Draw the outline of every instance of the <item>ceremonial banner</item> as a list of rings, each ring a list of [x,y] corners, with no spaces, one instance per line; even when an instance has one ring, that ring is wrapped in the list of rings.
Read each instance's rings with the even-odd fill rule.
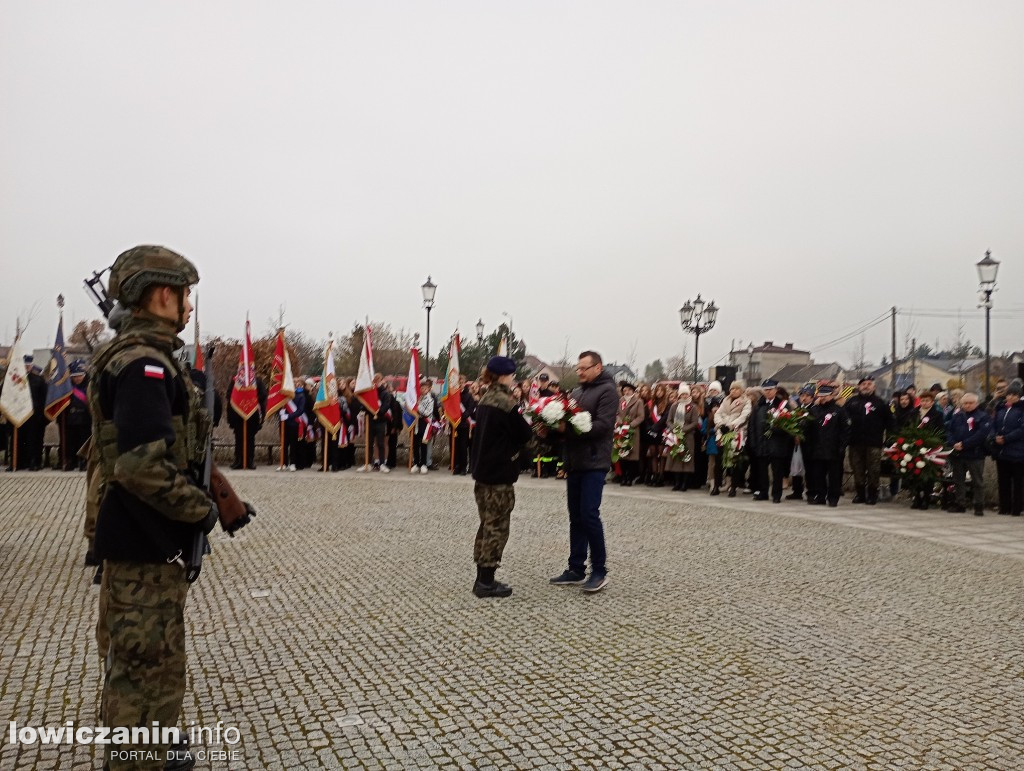
[[[444,414],[446,418],[452,426],[456,427],[460,424],[462,415],[461,394],[459,386],[460,370],[459,356],[461,348],[459,335],[456,331],[451,344],[447,370],[440,397]]]
[[[72,391],[72,384],[70,380],[69,364],[66,355],[63,332],[63,321],[61,316],[58,325],[54,346],[52,350],[53,366],[47,385],[46,403],[44,413],[49,421],[55,420],[70,402]]]
[[[278,333],[275,347],[270,386],[267,402],[267,416],[272,415],[286,406],[288,402],[295,394],[294,385],[294,377],[291,370],[290,361],[285,342],[283,327]]]
[[[255,368],[252,351],[250,324],[247,319],[245,330],[245,339],[240,354],[239,363],[231,396],[231,406],[243,419],[247,420],[259,410],[259,402],[256,383]]]
[[[3,386],[3,390],[0,394],[0,409],[11,425],[15,427],[21,427],[34,413],[24,360],[26,351],[19,336],[14,343],[9,353],[10,358]]]
[[[333,439],[341,428],[342,419],[339,401],[333,350],[334,342],[332,338],[327,344],[322,374],[314,405],[314,410],[320,423]]]
[[[419,372],[418,349],[412,348],[406,387],[403,397],[404,419],[406,426],[410,426],[416,420],[419,397],[419,383],[420,377]]]
[[[365,329],[364,341],[360,357],[359,367],[356,380],[355,395],[375,417],[380,410],[379,396],[374,383],[375,373],[374,368],[371,335],[371,330],[368,325]]]

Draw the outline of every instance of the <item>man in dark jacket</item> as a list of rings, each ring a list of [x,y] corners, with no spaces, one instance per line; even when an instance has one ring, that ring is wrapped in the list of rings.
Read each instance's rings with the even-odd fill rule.
[[[992,445],[992,454],[996,461],[999,499],[999,513],[1020,516],[1024,513],[1024,402],[1020,401],[1024,393],[1024,385],[1018,378],[1009,384],[1003,402],[1003,406],[998,409],[993,419],[989,434]]]
[[[404,411],[400,400],[395,397],[392,384],[387,384],[386,389],[390,398],[390,405],[388,413],[387,434],[388,445],[386,467],[393,470],[397,467],[397,451],[399,434],[405,430],[403,415]]]
[[[849,454],[855,482],[855,494],[852,503],[877,504],[882,449],[886,433],[892,430],[893,416],[891,411],[882,399],[875,394],[875,384],[873,378],[865,377],[858,382],[858,393],[847,401],[845,410],[850,422]]]
[[[787,406],[786,400],[777,395],[778,381],[767,379],[761,384],[762,396],[754,406],[750,417],[749,444],[753,465],[752,473],[754,492],[753,500],[767,500],[769,496],[769,468],[772,476],[770,490],[773,503],[781,503],[783,481],[789,472],[794,444],[793,439],[788,433],[778,430],[770,432],[769,427],[773,413]]]
[[[86,460],[78,456],[78,452],[88,441],[91,431],[91,418],[87,399],[88,381],[85,364],[80,360],[75,360],[69,366],[72,389],[65,420],[65,433],[63,439],[66,445],[63,449],[64,470],[85,470]]]
[[[522,415],[517,401],[509,388],[514,383],[515,363],[510,357],[495,356],[488,361],[483,378],[487,389],[478,404],[474,401],[477,419],[472,439],[471,472],[475,482],[474,492],[481,522],[475,538],[474,557],[478,572],[472,592],[479,597],[508,597],[513,589],[493,578],[509,536],[510,516],[515,504],[514,484],[519,476],[518,455],[531,436],[531,428]]]
[[[454,445],[454,460],[452,474],[465,476],[469,459],[470,437],[472,427],[476,420],[477,401],[473,396],[465,375],[460,375],[460,398],[462,413],[462,418],[455,430]]]
[[[810,419],[807,424],[807,441],[804,445],[805,459],[808,466],[809,483],[808,488],[808,504],[836,506],[841,495],[844,455],[849,435],[849,421],[845,411],[835,403],[833,386],[823,386],[818,389],[818,401],[809,409]]]
[[[971,474],[974,511],[975,516],[982,516],[984,512],[984,488],[983,479],[986,451],[985,444],[991,425],[991,418],[987,412],[979,408],[979,399],[976,393],[965,393],[961,399],[959,409],[954,412],[948,424],[947,443],[952,451],[950,459],[955,487],[955,499],[950,511],[958,513],[964,513],[966,498],[965,491],[967,471]]]
[[[18,468],[36,471],[42,469],[45,430],[48,423],[45,413],[47,385],[38,367],[34,366],[32,355],[25,355],[24,360],[33,409],[33,413],[18,430],[19,447],[18,452]]]
[[[570,530],[570,552],[567,569],[549,582],[558,585],[583,584],[584,591],[597,593],[607,585],[606,551],[600,508],[605,477],[610,469],[614,429],[619,405],[619,396],[612,377],[604,372],[601,355],[593,351],[585,351],[580,355],[577,369],[580,385],[570,395],[582,411],[589,412],[592,423],[590,432],[578,433],[572,428],[565,430],[565,462]],[[588,549],[590,554],[591,574],[587,579],[585,572]]]

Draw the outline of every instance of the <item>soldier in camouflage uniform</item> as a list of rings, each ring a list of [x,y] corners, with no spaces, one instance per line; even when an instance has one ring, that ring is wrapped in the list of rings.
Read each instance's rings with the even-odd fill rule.
[[[218,509],[195,481],[203,462],[210,422],[185,369],[174,352],[184,344],[176,335],[183,330],[191,313],[190,288],[200,277],[187,259],[163,247],[139,246],[120,255],[112,266],[109,295],[120,303],[116,337],[98,351],[92,365],[89,402],[93,422],[88,491],[90,512],[95,514],[95,554],[103,563],[97,639],[106,664],[101,711],[104,726],[149,726],[155,721],[163,728],[178,727],[186,677],[184,611],[187,588],[185,561],[197,534],[210,531],[218,519]],[[153,752],[165,758],[167,746],[108,746],[107,761],[110,768],[126,767],[110,754],[113,749]],[[163,759],[149,763],[128,762],[131,768],[163,768]]]
[[[475,496],[479,511],[480,523],[475,540],[474,557],[477,567],[477,577],[472,590],[477,597],[508,597],[513,589],[493,578],[509,536],[510,516],[515,504],[514,484],[519,474],[519,453],[531,436],[530,426],[522,416],[518,403],[511,393],[516,365],[511,358],[497,356],[490,359],[480,381],[487,389],[477,406],[477,421],[473,434],[473,451],[471,457],[471,472],[475,482]]]

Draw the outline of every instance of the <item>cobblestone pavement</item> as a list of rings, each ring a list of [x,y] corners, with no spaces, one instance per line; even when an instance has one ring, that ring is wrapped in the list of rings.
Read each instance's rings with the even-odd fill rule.
[[[432,476],[259,472],[232,475],[240,492],[258,506],[259,518],[235,540],[220,534],[188,606],[191,681],[185,719],[239,728],[238,760],[204,767],[533,768],[1020,768],[1024,753],[1023,522],[843,503],[834,510],[609,486],[604,506],[611,584],[598,596],[546,583],[566,563],[567,531],[563,486],[552,480],[523,480],[501,577],[516,589],[509,600],[479,600],[470,593],[472,541],[477,521],[469,478]],[[47,472],[0,475],[0,717],[5,716],[0,768],[97,768],[89,748],[12,745],[6,721],[35,726],[90,725],[96,720],[99,674],[92,631],[97,593],[82,562],[84,547],[79,535],[84,488],[82,476]]]

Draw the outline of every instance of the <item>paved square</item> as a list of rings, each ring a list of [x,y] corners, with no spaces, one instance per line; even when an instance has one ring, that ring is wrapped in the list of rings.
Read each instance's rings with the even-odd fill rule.
[[[231,477],[260,515],[237,539],[216,534],[213,553],[189,598],[190,674],[185,720],[239,727],[238,768],[702,768],[1019,768],[1024,751],[1024,522],[843,503],[835,510],[609,486],[604,506],[611,585],[596,597],[546,582],[564,567],[568,543],[563,484],[551,480],[521,481],[502,577],[516,589],[509,600],[479,600],[472,595],[472,540],[477,519],[468,477],[259,472]],[[7,720],[23,725],[92,724],[96,721],[99,673],[93,630],[97,592],[82,562],[83,476],[47,472],[0,475],[0,717],[4,717],[0,768],[99,767],[89,748],[17,746],[8,741]]]

